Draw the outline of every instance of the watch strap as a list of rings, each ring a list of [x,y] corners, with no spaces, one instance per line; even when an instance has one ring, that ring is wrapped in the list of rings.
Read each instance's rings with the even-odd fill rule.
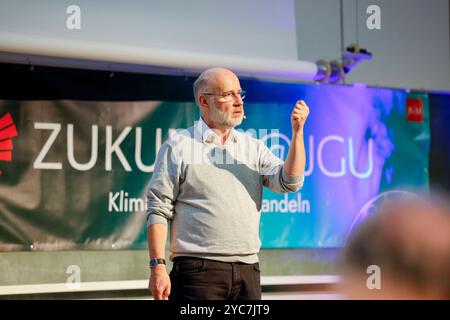
[[[154,267],[159,264],[164,264],[164,265],[166,264],[165,259],[161,258],[152,258],[154,259],[150,259],[149,267],[150,265],[150,267]]]

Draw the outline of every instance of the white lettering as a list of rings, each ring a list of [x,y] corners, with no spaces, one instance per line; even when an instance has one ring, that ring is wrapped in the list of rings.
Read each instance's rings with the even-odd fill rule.
[[[305,171],[304,175],[306,176],[310,176],[312,173],[314,169],[314,136],[310,135],[309,138],[309,151],[307,154],[307,159],[309,163],[309,167],[307,170],[305,167]]]
[[[66,21],[66,25],[67,29],[72,30],[80,30],[81,28],[81,8],[77,5],[71,5],[67,7],[66,12],[66,13],[71,15],[67,17]]]
[[[117,192],[109,192],[108,208],[108,212],[115,212],[119,213],[124,212],[131,212],[129,213],[138,212],[142,212],[147,210],[147,204],[145,200],[140,198],[135,198],[129,197],[129,193],[122,190]]]
[[[98,154],[98,126],[94,125],[92,126],[91,151],[91,155],[90,159],[87,163],[83,164],[78,163],[75,159],[74,154],[74,141],[73,124],[68,124],[67,141],[68,145],[67,147],[68,159],[71,166],[75,169],[81,171],[85,171],[89,170],[93,168],[97,160]]]
[[[136,127],[136,133],[135,158],[136,164],[140,171],[148,173],[153,172],[155,164],[154,162],[152,165],[145,165],[142,161],[141,154],[142,156],[142,130],[140,127]],[[156,132],[155,151],[155,155],[156,155],[157,155],[158,152],[161,146],[162,140],[162,129],[157,127]],[[156,157],[157,156],[155,156],[155,161],[156,163]]]
[[[288,193],[284,194],[284,198],[280,200],[276,199],[263,199],[261,206],[261,212],[284,213],[302,213],[309,214],[311,209],[310,202],[309,200],[302,200],[302,196],[300,192],[297,192],[297,198],[289,200]]]
[[[212,315],[214,311],[214,307],[190,306],[192,305],[188,304],[186,305],[188,306],[182,306],[180,309],[180,314],[183,315],[207,315],[207,316],[209,319]]]
[[[307,162],[308,166],[305,171],[305,176],[311,176],[314,172],[316,158],[318,170],[326,176],[333,178],[339,178],[347,175],[347,166],[350,174],[359,179],[367,179],[372,175],[374,168],[374,139],[368,139],[367,157],[362,157],[359,149],[366,147],[362,140],[363,146],[356,146],[358,149],[355,153],[355,142],[353,138],[349,136],[347,144],[343,137],[336,135],[329,135],[320,140],[316,152],[314,136],[310,135],[307,156]],[[177,137],[172,137],[175,146],[179,140],[181,147],[172,148],[171,159],[178,163],[182,159],[184,164],[206,164],[210,165],[225,164],[237,164],[254,165],[259,163],[258,155],[253,144],[243,145],[237,145],[232,142],[224,148],[213,143],[201,143],[202,136],[191,139],[190,133],[173,129],[168,129],[169,135],[178,133]],[[76,160],[75,153],[76,136],[74,124],[67,124],[67,163],[76,170],[83,171],[91,170],[97,163],[100,151],[99,147],[105,148],[104,167],[106,171],[112,171],[112,156],[116,155],[123,170],[130,172],[132,168],[129,161],[125,155],[123,143],[133,129],[132,127],[124,127],[118,137],[113,141],[113,126],[105,126],[105,139],[99,138],[99,128],[96,124],[91,127],[91,139],[89,160],[83,164]],[[162,128],[155,128],[154,159],[152,164],[143,163],[143,158],[151,158],[144,155],[143,146],[149,144],[143,137],[142,128],[136,126],[134,141],[128,141],[126,145],[127,151],[134,147],[134,159],[137,169],[142,172],[150,173],[154,170],[157,156],[162,144]],[[35,129],[52,131],[35,160],[33,165],[34,169],[62,170],[63,158],[58,162],[44,162],[45,158],[50,156],[52,148],[55,144],[63,125],[56,123],[44,123],[36,122]],[[268,135],[266,130],[260,130],[261,141],[269,143],[268,147],[274,153],[280,153],[280,159],[284,159],[285,147],[289,147],[290,141],[284,134],[271,131]],[[81,141],[77,151],[79,157],[85,153],[86,146]],[[292,203],[281,202],[281,211],[291,211],[288,207],[293,207]],[[334,159],[338,161],[339,168],[331,169],[331,164],[326,162]],[[256,131],[249,129],[244,134],[256,134]],[[362,170],[361,165],[367,162],[367,169]],[[338,141],[340,145],[329,145],[333,141]],[[105,140],[104,145],[98,145]],[[346,156],[348,153],[348,166]],[[333,156],[328,155],[332,152]]]
[[[369,177],[372,173],[373,169],[373,162],[372,153],[373,139],[369,139],[368,144],[368,158],[369,162],[368,169],[365,173],[362,173],[356,172],[355,168],[353,140],[352,138],[349,138],[349,163],[350,171],[353,175],[354,176],[360,179],[364,179]]]
[[[66,274],[72,274],[67,278],[66,282],[66,286],[70,289],[78,289],[80,288],[81,276],[81,270],[79,266],[77,265],[70,265],[66,270]]]
[[[33,165],[33,168],[38,169],[61,170],[63,165],[59,162],[48,162],[46,163],[42,162],[51,147],[55,141],[58,135],[61,130],[61,124],[57,123],[35,123],[35,129],[53,130],[48,139],[41,150],[41,151],[36,158]]]
[[[369,7],[368,5],[366,12],[368,14],[372,14],[367,18],[366,22],[366,25],[369,30],[380,30],[381,28],[381,8],[377,5],[370,5]]]
[[[381,289],[381,269],[379,266],[375,265],[370,265],[367,269],[366,273],[372,275],[367,278],[366,285],[369,290],[377,289],[377,290]]]
[[[118,138],[112,143],[112,127],[107,125],[106,130],[106,138],[105,167],[106,171],[112,171],[112,153],[116,153],[117,157],[126,171],[131,171],[131,168],[122,151],[120,148],[120,145],[128,134],[132,129],[132,127],[125,127],[122,131]]]
[[[345,167],[345,158],[341,158],[341,171],[336,172],[332,172],[325,168],[323,161],[323,149],[325,145],[328,141],[337,141],[341,143],[344,143],[344,139],[342,137],[335,135],[330,135],[325,138],[319,143],[318,150],[318,163],[319,167],[323,173],[327,176],[332,177],[340,177],[344,176],[346,172]]]

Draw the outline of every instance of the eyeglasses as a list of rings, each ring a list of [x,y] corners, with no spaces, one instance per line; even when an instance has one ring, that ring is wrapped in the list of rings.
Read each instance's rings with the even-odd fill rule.
[[[238,92],[237,93],[232,91],[224,93],[225,94],[202,93],[204,94],[202,95],[210,95],[222,97],[220,98],[223,102],[227,102],[230,101],[239,96],[240,96],[241,99],[244,99],[246,95],[246,91],[244,90],[242,90]]]

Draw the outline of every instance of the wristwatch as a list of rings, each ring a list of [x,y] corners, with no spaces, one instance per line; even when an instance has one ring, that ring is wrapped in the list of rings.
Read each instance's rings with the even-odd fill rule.
[[[154,259],[150,259],[150,261],[149,265],[151,268],[157,266],[159,264],[166,264],[165,261],[165,259],[159,258],[152,258]]]

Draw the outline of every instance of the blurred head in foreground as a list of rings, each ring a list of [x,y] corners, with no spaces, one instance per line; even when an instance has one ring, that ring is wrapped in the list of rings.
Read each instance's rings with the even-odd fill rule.
[[[342,289],[345,298],[356,299],[450,299],[450,211],[448,205],[436,200],[426,200],[418,197],[413,199],[401,200],[382,206],[377,214],[369,219],[357,230],[350,237],[343,252],[343,280]]]

